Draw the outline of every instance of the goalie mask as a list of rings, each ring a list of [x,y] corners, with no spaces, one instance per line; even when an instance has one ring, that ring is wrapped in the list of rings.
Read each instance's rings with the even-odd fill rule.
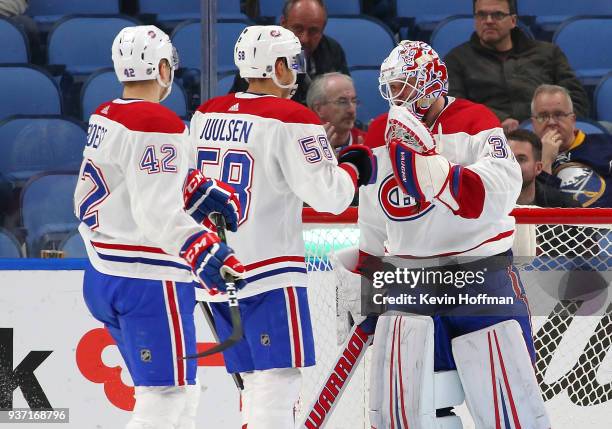
[[[251,78],[271,78],[278,87],[286,89],[291,88],[293,93],[297,88],[296,82],[298,73],[305,73],[305,58],[298,38],[289,30],[279,26],[252,26],[245,28],[239,37],[235,45],[234,58],[235,63],[240,72],[240,76],[246,79]],[[281,84],[275,74],[275,63],[278,58],[285,58],[288,67],[294,76],[291,84]]]
[[[165,33],[154,25],[127,27],[121,30],[114,40],[112,47],[112,59],[116,75],[120,82],[142,81],[156,79],[159,85],[166,89],[160,101],[164,100],[170,93],[174,76],[174,72],[178,67],[178,55],[169,38]],[[160,77],[159,64],[162,59],[168,60],[171,71],[170,83],[164,83]]]
[[[435,51],[426,42],[405,40],[398,45],[382,63],[379,78],[379,89],[382,96],[391,106],[395,105],[407,107],[420,121],[436,99],[447,94],[448,90],[448,80],[446,66]]]

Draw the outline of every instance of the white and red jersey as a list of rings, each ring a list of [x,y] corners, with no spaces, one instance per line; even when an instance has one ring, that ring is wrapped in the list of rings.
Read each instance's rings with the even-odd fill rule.
[[[513,241],[515,221],[509,214],[515,204],[521,189],[522,181],[520,168],[507,143],[498,119],[485,106],[462,99],[447,98],[447,104],[431,128],[439,153],[452,163],[464,166],[459,185],[459,209],[456,214],[439,201],[417,204],[413,198],[402,193],[394,178],[391,164],[384,138],[387,124],[387,113],[374,120],[370,126],[365,142],[375,153],[378,163],[378,176],[375,184],[360,188],[359,205],[360,251],[369,255],[382,256],[386,254],[414,257],[428,257],[457,254],[475,256],[491,256],[510,249]]]
[[[183,210],[182,187],[186,177],[191,153],[186,126],[175,113],[161,105],[141,100],[116,100],[101,104],[90,118],[88,136],[74,198],[75,214],[81,221],[79,229],[86,245],[89,259],[96,270],[106,274],[127,277],[188,282],[192,280],[190,267],[177,255],[187,238],[203,229]]]
[[[234,187],[239,197],[242,211],[237,233],[227,233],[227,241],[245,267],[248,286],[239,292],[239,296],[249,296],[269,290],[289,286],[306,286],[306,271],[302,230],[302,215],[303,201],[320,212],[340,213],[350,205],[356,189],[356,174],[351,168],[339,167],[320,121],[315,113],[296,102],[269,95],[258,95],[247,93],[236,93],[212,99],[201,106],[192,118],[190,132],[198,168],[208,177],[217,178]]]

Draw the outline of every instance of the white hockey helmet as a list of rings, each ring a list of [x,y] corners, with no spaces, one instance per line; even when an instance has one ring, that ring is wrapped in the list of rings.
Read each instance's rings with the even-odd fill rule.
[[[175,71],[178,67],[178,55],[167,34],[155,26],[149,25],[143,26],[124,27],[115,38],[112,47],[112,58],[116,75],[120,82],[141,81],[156,79],[160,86],[167,88],[162,100],[169,96]],[[169,84],[164,83],[160,78],[159,69],[159,64],[162,59],[167,59],[171,69],[171,79]]]
[[[446,66],[435,50],[425,42],[405,40],[399,43],[382,63],[379,78],[379,89],[382,96],[391,105],[405,106],[421,120],[433,102],[439,97],[446,95],[448,91],[448,76]],[[402,91],[394,94],[389,87],[392,82],[403,84]],[[400,98],[405,87],[412,88],[411,95],[406,99]]]
[[[234,60],[242,78],[271,78],[278,87],[285,88],[295,89],[296,85],[297,73],[305,73],[305,59],[299,39],[289,30],[279,26],[272,25],[268,26],[249,26],[242,31],[235,45]],[[274,68],[277,58],[285,58],[288,66],[293,75],[293,83],[287,85],[279,84],[275,74]]]

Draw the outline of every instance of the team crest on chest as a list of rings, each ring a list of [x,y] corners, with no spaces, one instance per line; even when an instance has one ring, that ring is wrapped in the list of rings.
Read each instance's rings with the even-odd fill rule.
[[[412,197],[402,193],[392,173],[384,179],[379,186],[378,199],[381,207],[386,216],[391,220],[396,221],[408,221],[417,219],[433,209],[435,207],[429,202],[419,203]]]

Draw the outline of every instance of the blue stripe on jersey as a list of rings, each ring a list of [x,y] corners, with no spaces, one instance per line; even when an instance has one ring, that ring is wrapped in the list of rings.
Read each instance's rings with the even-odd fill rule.
[[[148,258],[136,257],[124,257],[97,253],[100,259],[106,260],[114,262],[131,263],[140,263],[152,265],[161,266],[172,267],[188,271],[192,271],[189,266],[178,263],[171,261],[152,259]]]
[[[247,278],[245,280],[250,283],[265,278],[289,272],[296,272],[306,274],[307,272],[306,268],[296,267],[284,267],[286,268],[281,268],[260,273]]]

